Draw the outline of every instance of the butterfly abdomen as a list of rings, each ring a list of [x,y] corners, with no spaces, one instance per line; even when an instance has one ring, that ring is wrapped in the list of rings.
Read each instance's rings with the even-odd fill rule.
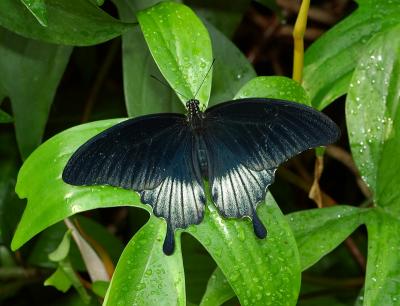
[[[196,152],[193,153],[198,157],[194,160],[197,160],[198,162],[201,173],[201,176],[206,179],[208,179],[208,159],[207,154],[206,145],[202,136],[198,134],[194,134],[195,139],[194,144],[194,148],[192,149]]]

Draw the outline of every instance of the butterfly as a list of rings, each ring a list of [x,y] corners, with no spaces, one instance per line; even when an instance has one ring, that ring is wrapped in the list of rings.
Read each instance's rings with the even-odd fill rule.
[[[67,183],[78,186],[97,185],[108,185],[136,191],[141,195],[141,202],[151,206],[155,216],[165,219],[168,226],[163,246],[164,254],[171,255],[174,250],[174,233],[176,229],[200,223],[204,216],[206,200],[204,179],[208,181],[212,200],[221,215],[226,218],[238,218],[249,217],[252,221],[255,235],[260,238],[266,237],[267,232],[256,212],[257,206],[264,200],[267,187],[274,182],[275,171],[282,162],[307,149],[336,142],[340,135],[340,130],[332,120],[322,113],[310,107],[289,101],[263,98],[247,98],[221,103],[202,112],[197,99],[190,99],[186,104],[187,114],[169,113],[152,114],[126,120],[98,134],[79,147],[66,164],[61,178]]]

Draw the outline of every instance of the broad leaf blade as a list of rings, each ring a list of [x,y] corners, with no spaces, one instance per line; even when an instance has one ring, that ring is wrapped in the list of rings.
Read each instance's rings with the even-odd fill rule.
[[[181,101],[184,103],[189,99],[196,98],[200,101],[202,109],[206,109],[210,95],[212,73],[207,74],[212,62],[212,51],[210,38],[205,27],[191,9],[184,5],[172,2],[162,2],[157,5],[138,13],[138,19],[151,53],[163,75],[177,93]]]
[[[216,268],[209,280],[207,286],[206,292],[205,292],[201,301],[200,306],[210,306],[221,305],[235,296],[235,295],[225,276],[222,272],[220,268]]]
[[[400,238],[398,234],[400,231],[400,221],[377,207],[369,214],[366,222],[368,233],[368,256],[366,278],[364,296],[364,305],[398,305],[400,300]]]
[[[162,250],[162,245],[165,234],[166,228],[164,221],[155,217],[151,217],[147,224],[143,226],[129,242],[121,256],[107,292],[104,303],[105,306],[124,305],[158,305],[162,304],[169,305],[186,305],[185,296],[185,284],[182,260],[179,239],[173,255],[167,257]]]
[[[35,235],[44,229],[76,213],[96,208],[129,205],[140,205],[139,195],[132,191],[106,186],[81,187],[69,185],[62,181],[61,174],[68,160],[75,150],[87,140],[107,128],[119,123],[122,119],[114,119],[95,122],[78,126],[67,130],[53,137],[40,146],[25,162],[20,170],[17,182],[16,191],[20,198],[28,198],[28,203],[13,239],[12,246],[14,250],[20,247]],[[140,206],[148,210],[145,205]],[[51,161],[51,167],[48,166]]]
[[[354,207],[341,205],[328,208],[307,210],[293,213],[286,216],[290,226],[295,236],[301,263],[301,271],[305,270],[317,262],[324,256],[330,252],[346,239],[354,230],[364,222],[364,217],[369,210],[365,210]],[[220,305],[231,298],[235,295],[219,267],[214,272],[210,279],[202,301],[202,305]]]
[[[259,97],[266,98],[283,99],[296,102],[307,105],[310,105],[310,100],[306,92],[303,87],[293,80],[285,77],[275,76],[261,76],[263,77],[258,77],[251,80],[244,85],[235,96],[234,99],[238,99],[250,97]]]
[[[399,25],[376,36],[368,45],[366,51],[361,58],[353,76],[346,102],[346,117],[349,134],[350,146],[356,163],[364,180],[370,187],[374,194],[376,205],[384,207],[399,216],[400,212],[400,184],[399,173],[400,169],[398,161],[400,154],[400,113],[399,108],[400,94],[400,25]]]
[[[151,113],[172,112],[184,112],[184,107],[176,95],[172,90],[151,77],[153,75],[162,80],[163,78],[147,46],[142,33],[139,27],[128,30],[122,36],[123,81],[126,105],[128,115],[133,117]],[[114,0],[119,12],[120,17],[123,21],[130,22],[134,21],[138,3],[129,2],[125,0]],[[148,0],[146,6],[152,4]]]
[[[209,104],[209,107],[218,103],[230,100],[244,84],[256,76],[256,73],[250,63],[238,48],[223,34],[211,24],[205,21],[206,25],[211,37],[213,48],[213,52],[215,59],[213,70],[212,93]]]
[[[305,88],[310,95],[312,101],[312,105],[318,109],[322,109],[339,97],[347,92],[352,73],[369,39],[378,32],[382,31],[399,23],[400,7],[398,1],[390,1],[381,0],[377,1],[359,1],[360,7],[348,17],[339,23],[326,33],[308,48],[305,54],[304,79],[303,84]]]
[[[52,286],[56,288],[58,290],[65,293],[69,290],[72,285],[72,283],[69,277],[68,276],[61,267],[58,267],[56,271],[48,278],[44,281],[44,286]]]
[[[286,216],[295,235],[297,245],[300,253],[301,267],[303,271],[315,264],[324,256],[330,252],[346,239],[355,229],[363,223],[363,216],[368,211],[355,207],[339,205],[332,207],[320,209],[319,208],[292,213]]]
[[[46,4],[44,0],[21,0],[22,2],[28,9],[42,26],[46,27],[48,22],[47,17],[47,13]]]
[[[123,23],[107,14],[94,4],[87,0],[46,0],[47,22],[47,26],[43,27],[36,19],[20,0],[2,0],[0,3],[0,25],[20,35],[30,38],[58,44],[83,46],[97,44],[111,39],[120,35],[127,29],[133,26],[132,24]]]
[[[1,73],[0,85],[4,90],[4,94],[10,97],[12,106],[18,144],[22,157],[25,158],[40,144],[51,104],[60,80],[62,76],[69,59],[72,49],[71,47],[53,45],[23,38],[7,30],[0,27],[0,75]]]
[[[191,234],[202,243],[217,263],[238,297],[242,305],[295,305],[300,285],[300,264],[297,249],[293,235],[287,222],[269,193],[266,200],[258,209],[258,214],[268,230],[268,237],[264,239],[258,239],[254,234],[251,222],[247,220],[224,219],[218,213],[215,207],[209,202],[207,206],[206,217],[200,225],[187,229]]]

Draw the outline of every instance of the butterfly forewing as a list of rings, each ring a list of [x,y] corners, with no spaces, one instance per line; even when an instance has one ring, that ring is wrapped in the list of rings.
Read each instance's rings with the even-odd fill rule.
[[[200,171],[196,157],[193,153],[193,134],[189,127],[185,116],[178,114],[161,114],[140,117],[135,119],[127,120],[108,129],[89,140],[76,151],[68,162],[63,172],[63,181],[73,185],[109,185],[137,191],[141,194],[142,202],[152,206],[155,215],[165,219],[168,227],[166,240],[164,244],[164,251],[170,254],[173,250],[173,233],[176,228],[184,228],[191,224],[197,224],[202,220],[205,200]]]
[[[309,107],[292,102],[268,99],[245,99],[223,103],[214,107],[205,112],[204,131],[207,147],[209,176],[212,198],[222,215],[229,217],[241,217],[248,216],[256,219],[255,211],[258,203],[264,199],[267,186],[273,182],[275,170],[282,162],[303,151],[313,147],[330,144],[338,139],[340,133],[336,125],[325,115]],[[260,220],[255,220],[257,224]]]

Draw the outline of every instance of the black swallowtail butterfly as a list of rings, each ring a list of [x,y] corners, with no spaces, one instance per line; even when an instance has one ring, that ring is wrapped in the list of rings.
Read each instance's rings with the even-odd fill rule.
[[[256,213],[257,206],[265,197],[267,187],[273,183],[275,171],[282,162],[307,149],[332,143],[339,138],[340,132],[335,123],[322,113],[304,105],[282,100],[259,98],[247,98],[222,103],[212,107],[204,112],[200,111],[198,99],[191,99],[186,103],[187,115],[172,113],[153,114],[126,120],[102,132],[85,143],[73,154],[63,171],[63,180],[67,183],[80,186],[93,185],[109,185],[137,191],[141,196],[141,201],[151,206],[155,215],[164,218],[167,224],[167,231],[163,247],[164,254],[172,254],[174,247],[174,230],[202,222],[206,200],[203,178],[208,180],[212,199],[221,215],[228,218],[251,217],[256,237],[262,238],[266,237],[266,230]]]

